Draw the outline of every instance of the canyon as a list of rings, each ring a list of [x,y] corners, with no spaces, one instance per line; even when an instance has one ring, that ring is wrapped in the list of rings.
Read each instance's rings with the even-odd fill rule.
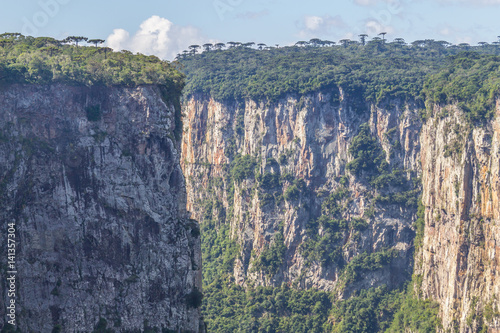
[[[215,221],[214,228],[228,223],[231,238],[239,245],[232,273],[234,283],[245,288],[259,286],[278,287],[283,284],[300,289],[314,288],[335,293],[340,300],[361,290],[383,286],[399,288],[413,277],[416,295],[439,302],[443,331],[475,332],[486,326],[491,332],[498,327],[498,304],[497,251],[499,212],[500,141],[498,107],[495,119],[482,126],[473,126],[455,104],[426,110],[416,102],[393,99],[378,104],[366,103],[361,112],[359,103],[345,95],[340,87],[303,96],[291,94],[277,101],[251,100],[220,102],[207,95],[195,94],[184,101],[184,129],[181,164],[186,178],[188,209],[201,224]],[[327,249],[338,251],[334,260],[311,256],[306,249],[314,235],[311,230],[324,213],[325,207],[340,189],[347,194],[338,202],[341,212],[338,217],[350,225],[341,232],[337,247]],[[386,172],[375,178],[366,177],[372,170],[352,173],[353,147],[363,129],[367,129],[381,150]],[[240,177],[237,169],[243,160],[255,168],[254,173]],[[270,263],[270,249],[281,249],[285,259]],[[379,260],[379,264],[368,267],[356,267],[357,259]],[[321,223],[314,232],[321,238],[329,231]],[[422,209],[424,225],[418,230],[418,201]],[[361,228],[356,227],[360,220],[367,224]],[[390,183],[384,183],[382,179],[392,176]],[[276,247],[277,242],[282,242],[285,247]]]

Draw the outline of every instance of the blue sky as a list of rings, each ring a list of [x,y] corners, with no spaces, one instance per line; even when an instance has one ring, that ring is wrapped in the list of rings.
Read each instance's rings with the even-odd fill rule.
[[[500,33],[500,0],[310,0],[306,1],[284,0],[125,0],[8,0],[3,3],[0,15],[0,32],[22,32],[29,35],[63,38],[69,35],[81,35],[89,37],[106,39],[109,46],[119,49],[124,48],[148,54],[154,54],[170,60],[189,45],[220,41],[261,42],[271,45],[288,45],[300,40],[308,40],[315,37],[336,41],[345,38],[356,39],[360,33],[366,33],[372,38],[382,31],[388,32],[387,38],[391,40],[399,36],[409,41],[418,39],[429,39],[444,40],[454,43],[468,42],[473,45],[481,41],[492,42],[497,40]]]

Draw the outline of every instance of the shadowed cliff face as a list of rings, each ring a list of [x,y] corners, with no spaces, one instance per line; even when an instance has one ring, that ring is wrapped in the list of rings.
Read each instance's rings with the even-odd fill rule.
[[[239,252],[235,259],[234,274],[236,283],[280,286],[282,282],[305,288],[313,287],[338,292],[346,296],[355,290],[387,284],[392,287],[400,286],[411,274],[413,258],[412,241],[414,233],[411,225],[416,218],[416,205],[419,193],[408,178],[420,175],[418,134],[421,124],[416,107],[395,101],[382,107],[360,110],[360,104],[345,98],[339,90],[328,93],[320,93],[299,98],[292,96],[274,103],[254,101],[223,103],[199,96],[187,100],[184,105],[184,131],[181,162],[187,182],[187,206],[195,218],[205,223],[230,224],[231,236],[239,245]],[[349,148],[364,122],[369,129],[366,135],[375,148],[386,173],[399,170],[400,184],[376,187],[370,182],[379,175],[376,170],[361,170],[357,176],[345,169],[352,159]],[[412,196],[414,202],[410,203],[378,197],[404,192]],[[378,263],[369,267],[361,265],[364,255]],[[250,163],[251,175],[238,171]]]
[[[197,290],[201,290],[201,260],[198,224],[187,218],[184,179],[179,164],[180,155],[175,137],[175,113],[172,105],[163,101],[159,87],[147,86],[135,88],[89,88],[64,85],[13,85],[0,89],[0,185],[2,237],[6,235],[6,222],[15,222],[17,239],[17,324],[22,331],[50,332],[56,326],[65,332],[92,331],[99,322],[117,331],[140,330],[151,327],[198,332],[200,325]],[[0,304],[0,317],[5,318],[5,301]],[[3,258],[7,248],[3,245],[0,251]],[[2,285],[2,299],[7,299]]]

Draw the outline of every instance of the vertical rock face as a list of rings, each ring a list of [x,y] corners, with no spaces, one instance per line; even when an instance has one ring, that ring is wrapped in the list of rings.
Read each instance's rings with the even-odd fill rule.
[[[499,308],[500,280],[498,276],[500,260],[500,110],[497,106],[496,119],[478,127],[470,127],[464,119],[464,115],[454,107],[449,106],[444,108],[435,110],[436,116],[428,120],[421,133],[422,160],[423,202],[426,207],[426,221],[423,245],[416,258],[416,273],[422,276],[422,291],[424,296],[435,299],[440,303],[444,328],[464,332],[477,332],[485,327],[496,333],[500,328]]]
[[[234,265],[235,282],[242,285],[253,284],[278,286],[285,282],[304,288],[314,287],[326,290],[335,290],[339,286],[346,287],[338,290],[345,295],[356,289],[374,287],[385,284],[393,287],[399,285],[411,275],[413,259],[412,241],[414,233],[411,225],[416,218],[417,190],[411,193],[416,197],[410,206],[398,202],[376,201],[375,197],[392,190],[377,190],[362,176],[356,177],[346,170],[347,163],[352,159],[349,149],[353,139],[360,131],[360,125],[367,122],[372,136],[385,152],[385,159],[392,170],[401,169],[400,177],[405,180],[420,174],[418,133],[422,124],[414,106],[396,101],[383,107],[360,111],[359,101],[345,99],[341,90],[328,93],[318,93],[300,98],[293,96],[274,102],[251,101],[223,103],[201,96],[196,96],[186,101],[184,107],[184,131],[181,162],[187,181],[187,206],[195,219],[230,223],[232,237],[239,245],[240,250]],[[345,221],[350,226],[338,235],[336,249],[341,252],[334,261],[306,258],[304,247],[310,237],[308,231],[325,211],[324,206],[329,197],[340,190],[349,193],[336,203],[342,206],[342,213],[337,218]],[[384,252],[392,255],[380,266],[357,270],[355,278],[342,278],[342,273],[354,257]],[[259,263],[279,239],[277,235],[282,232],[285,246],[284,258],[273,271],[263,270]],[[235,160],[249,154],[256,166],[254,174],[235,181]],[[326,235],[325,227],[319,226],[315,237],[321,238]],[[354,222],[363,220],[368,224],[364,227],[354,226]]]
[[[198,224],[187,217],[184,179],[179,164],[180,153],[175,135],[175,113],[172,104],[163,101],[160,88],[153,86],[130,88],[115,87],[90,89],[65,85],[15,85],[2,88],[0,92],[0,178],[2,238],[6,238],[6,223],[16,223],[17,313],[17,325],[22,331],[51,332],[55,327],[65,332],[91,331],[98,325],[120,331],[134,331],[152,328],[198,332],[200,328],[199,308],[201,283],[201,260]],[[6,285],[2,278],[0,317],[5,320]],[[6,246],[1,246],[2,257],[6,257]],[[2,277],[7,273],[2,265]]]
[[[500,109],[497,105],[496,119],[483,124],[471,124],[455,105],[434,109],[431,117],[422,124],[417,106],[393,101],[358,113],[359,101],[344,99],[340,91],[340,103],[336,102],[334,94],[316,94],[300,98],[293,96],[273,103],[256,101],[223,103],[201,96],[192,97],[184,104],[185,122],[181,163],[187,179],[188,207],[197,219],[230,224],[231,235],[239,245],[239,252],[234,265],[235,282],[241,285],[266,285],[279,286],[282,282],[294,284],[298,287],[333,290],[346,298],[353,290],[385,284],[394,288],[413,272],[416,278],[418,294],[439,302],[444,331],[475,332],[500,330],[499,278],[500,250]],[[353,157],[350,150],[362,123],[368,123],[371,134],[384,150],[391,169],[404,170],[402,177],[422,183],[413,190],[422,195],[422,203],[425,208],[425,228],[413,258],[415,232],[412,225],[416,218],[414,206],[382,199],[391,189],[376,188],[373,182],[354,175],[346,169]],[[302,249],[310,237],[309,230],[322,213],[321,206],[329,195],[336,192],[343,187],[349,192],[347,201],[342,201],[342,218],[351,222],[360,217],[369,222],[366,229],[345,231],[341,243],[343,265],[308,259]],[[397,258],[373,269],[361,270],[355,279],[345,279],[346,270],[362,253],[377,254],[388,249],[397,250]],[[271,272],[261,265],[263,253],[269,260],[268,249],[272,247],[282,229],[285,248],[283,261]],[[238,155],[251,155],[256,165],[255,174],[235,182],[234,166]],[[286,199],[286,193],[297,179],[304,179],[306,186],[297,197]],[[265,174],[279,174],[280,185],[265,185]]]

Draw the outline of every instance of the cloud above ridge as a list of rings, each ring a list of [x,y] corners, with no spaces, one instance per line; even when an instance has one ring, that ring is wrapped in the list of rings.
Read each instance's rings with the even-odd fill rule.
[[[166,60],[173,60],[177,54],[188,48],[189,45],[203,43],[205,40],[200,30],[192,26],[181,26],[177,25],[165,18],[154,15],[142,22],[137,32],[133,35],[123,29],[114,29],[112,34],[107,37],[107,46],[115,50],[128,50],[132,52],[137,52],[149,55],[154,55]]]
[[[323,16],[313,16],[307,15],[303,17],[302,21],[297,23],[297,25],[300,30],[298,34],[299,38],[316,37],[330,35],[335,32],[336,33],[344,33],[347,27],[347,26],[342,17],[338,15],[336,16],[325,15]]]

